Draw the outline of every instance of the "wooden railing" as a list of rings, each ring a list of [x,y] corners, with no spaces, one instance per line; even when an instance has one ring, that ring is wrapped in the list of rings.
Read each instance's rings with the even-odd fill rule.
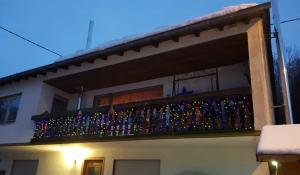
[[[166,135],[175,135],[199,133],[218,132],[232,132],[249,131],[254,130],[254,125],[252,105],[251,94],[248,89],[235,89],[208,93],[177,97],[173,97],[155,100],[119,105],[115,105],[112,109],[108,107],[85,109],[78,111],[72,111],[65,114],[56,115],[52,114],[41,115],[31,117],[35,122],[35,131],[31,142],[46,142],[68,140],[96,139],[107,138]]]

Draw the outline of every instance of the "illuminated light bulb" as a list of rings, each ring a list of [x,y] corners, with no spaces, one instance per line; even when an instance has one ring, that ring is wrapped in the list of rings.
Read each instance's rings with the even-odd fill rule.
[[[271,165],[277,168],[278,168],[278,162],[274,160],[272,160],[271,163]]]

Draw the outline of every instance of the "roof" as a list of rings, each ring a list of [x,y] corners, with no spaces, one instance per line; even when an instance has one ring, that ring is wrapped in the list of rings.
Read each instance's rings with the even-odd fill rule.
[[[247,4],[243,4],[232,6],[225,7],[222,9],[218,11],[208,14],[204,16],[200,16],[187,20],[182,23],[170,26],[160,27],[152,32],[140,35],[127,36],[123,38],[107,42],[107,43],[102,44],[97,47],[92,49],[84,50],[78,52],[70,55],[64,56],[58,59],[57,62],[79,56],[98,51],[104,50],[108,48],[134,41],[143,38],[160,33],[167,32],[174,29],[182,27],[199,22],[212,19],[218,17],[233,13],[247,8],[256,6],[259,4],[254,3],[251,3]]]
[[[233,23],[242,20],[248,20],[254,17],[266,15],[266,14],[271,6],[270,2],[258,5],[254,4],[243,4],[236,6],[225,7],[225,8],[217,12],[210,14],[206,16],[198,17],[177,25],[161,29],[145,35],[137,36],[123,39],[106,44],[87,51],[81,52],[76,54],[61,58],[62,59],[51,64],[50,64],[12,75],[6,77],[0,78],[0,86],[10,83],[14,81],[18,81],[22,79],[27,79],[30,77],[35,77],[40,74],[40,75],[44,75],[48,72],[56,72],[60,68],[67,69],[71,65],[75,65],[80,66],[81,63],[85,62],[89,62],[93,63],[95,59],[101,59],[106,60],[108,56],[114,54],[123,55],[125,51],[130,50],[134,50],[139,52],[141,47],[145,46],[150,45],[157,47],[159,46],[159,42],[172,39],[172,40],[177,41],[178,37],[190,34],[193,34],[199,36],[201,31],[216,27],[221,28],[225,25]]]
[[[299,135],[300,131],[300,124],[293,124],[291,125],[270,125],[264,126],[261,133],[260,140],[258,145],[257,152],[258,157],[261,156],[258,160],[266,160],[268,157],[274,159],[275,157],[279,157],[284,156],[282,157],[294,156],[292,157],[298,156],[300,159],[300,139]]]

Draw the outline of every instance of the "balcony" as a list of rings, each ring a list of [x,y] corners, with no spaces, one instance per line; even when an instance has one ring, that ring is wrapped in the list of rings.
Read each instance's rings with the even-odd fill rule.
[[[125,138],[158,137],[200,134],[215,133],[237,133],[250,131],[254,131],[254,122],[252,104],[252,99],[250,91],[247,87],[246,89],[236,89],[197,94],[187,96],[171,97],[160,99],[120,105],[114,105],[113,108],[109,107],[104,107],[85,109],[78,111],[71,111],[61,115],[48,114],[33,116],[32,119],[35,123],[35,129],[32,143],[51,142],[62,142],[102,140],[113,139],[119,140]]]

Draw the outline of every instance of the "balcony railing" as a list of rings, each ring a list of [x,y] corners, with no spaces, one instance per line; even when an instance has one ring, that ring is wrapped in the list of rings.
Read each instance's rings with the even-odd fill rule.
[[[95,108],[91,109],[84,109],[81,111],[74,111],[59,115],[49,114],[45,115],[33,116],[32,118],[35,122],[35,131],[31,142],[45,142],[67,140],[98,139],[104,138],[121,137],[149,136],[164,135],[175,135],[201,133],[216,132],[237,132],[254,130],[254,124],[251,95],[249,89],[234,89],[236,90],[219,91],[217,92],[178,97],[173,97],[161,99],[121,105],[115,105],[112,110],[108,107]]]

